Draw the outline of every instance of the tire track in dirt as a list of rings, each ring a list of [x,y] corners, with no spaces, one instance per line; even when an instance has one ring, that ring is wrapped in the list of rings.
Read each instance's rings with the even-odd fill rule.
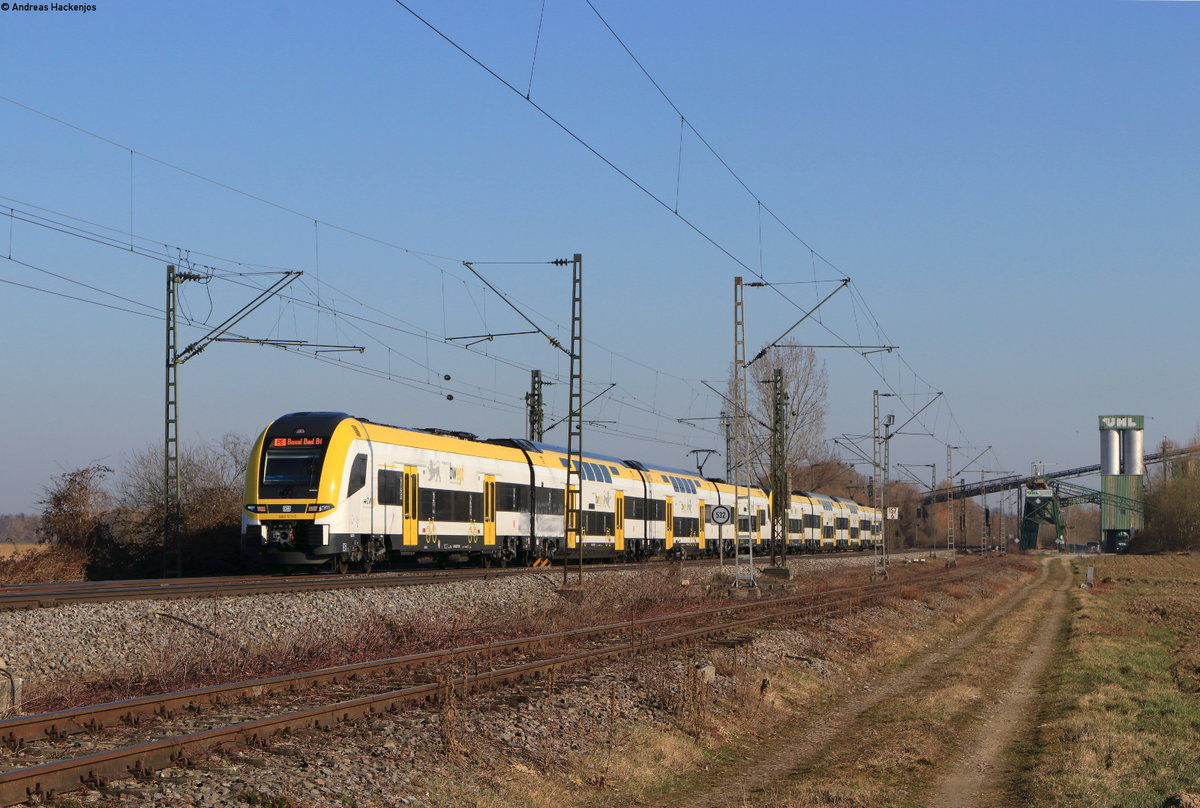
[[[1032,701],[1038,690],[1038,683],[1054,655],[1056,642],[1067,614],[1067,591],[1071,582],[1068,575],[1061,585],[1056,586],[1050,606],[1043,615],[1030,646],[1030,654],[1021,664],[1011,680],[1011,685],[999,693],[985,722],[972,733],[965,744],[966,752],[954,762],[949,776],[944,778],[927,808],[960,808],[967,805],[976,808],[1002,808],[1012,803],[1003,790],[1004,781],[1013,773],[1005,754],[1015,742],[1033,707]],[[1066,564],[1064,558],[1057,563]]]
[[[709,774],[693,788],[670,795],[662,795],[656,805],[695,808],[740,808],[749,804],[752,794],[765,791],[791,777],[820,758],[827,748],[844,741],[862,716],[886,701],[898,697],[920,686],[921,682],[960,654],[968,650],[1049,581],[1050,566],[1048,562],[1042,565],[1036,578],[1019,587],[990,613],[938,647],[914,659],[901,670],[850,694],[839,705],[819,716],[812,716],[804,725],[784,730],[758,745],[773,751],[732,771],[727,768]],[[956,808],[973,803],[950,802]]]

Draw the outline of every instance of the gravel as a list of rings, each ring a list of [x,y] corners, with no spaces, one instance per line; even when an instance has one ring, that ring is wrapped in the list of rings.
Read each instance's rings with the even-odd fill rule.
[[[280,648],[317,636],[336,636],[368,616],[403,619],[418,616],[469,622],[482,617],[489,623],[508,615],[536,612],[557,603],[561,572],[542,575],[516,576],[490,580],[405,587],[372,588],[214,598],[135,601],[69,605],[26,611],[0,612],[0,658],[6,660],[11,674],[24,680],[26,692],[54,682],[97,678],[153,668],[166,657],[174,658],[190,647],[201,653],[218,653],[223,641],[257,652]],[[791,567],[808,570],[873,565],[871,556],[790,558]],[[714,574],[716,567],[685,567],[685,577],[699,587]],[[586,575],[636,575],[636,571],[590,572]]]
[[[191,646],[199,653],[210,653],[227,642],[254,651],[267,651],[317,636],[336,636],[368,616],[404,618],[420,615],[471,620],[480,615],[496,615],[520,603],[524,609],[538,609],[556,601],[555,582],[548,576],[516,576],[483,582],[448,583],[425,586],[354,589],[231,597],[66,605],[35,610],[0,613],[0,651],[13,675],[24,679],[26,689],[63,680],[97,677],[153,668],[165,655],[174,658]]]
[[[211,753],[192,767],[165,769],[147,778],[116,781],[101,790],[79,790],[71,796],[77,803],[129,808],[133,806],[329,806],[442,808],[438,785],[455,780],[460,766],[506,772],[509,778],[571,762],[604,777],[606,752],[628,728],[669,729],[689,664],[705,671],[713,697],[733,698],[735,681],[719,671],[725,648],[687,661],[672,651],[567,671],[547,691],[547,682],[479,695],[449,712],[437,708],[373,716],[329,729],[279,738],[265,749]],[[277,648],[316,636],[333,636],[368,615],[403,618],[423,614],[451,620],[496,622],[508,615],[531,614],[559,602],[561,573],[494,580],[406,587],[202,599],[71,605],[33,611],[0,613],[0,650],[14,674],[37,686],[151,667],[165,648],[175,655],[189,643],[201,654],[222,646],[212,635],[231,638],[254,650]],[[823,675],[835,675],[837,664],[810,649],[812,640],[795,629],[781,629],[745,645],[754,662],[793,660]],[[789,562],[805,570],[874,565],[872,557],[803,558]],[[718,569],[693,566],[683,574],[699,590]],[[632,570],[588,574],[628,576]]]

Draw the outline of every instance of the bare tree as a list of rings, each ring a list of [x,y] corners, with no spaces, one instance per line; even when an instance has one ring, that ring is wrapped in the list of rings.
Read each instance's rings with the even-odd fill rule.
[[[244,437],[226,433],[218,443],[184,447],[180,452],[181,505],[185,530],[190,533],[236,524],[240,521],[244,473],[250,446]],[[159,541],[164,523],[164,488],[163,457],[161,445],[148,447],[130,456],[125,463],[117,491],[119,533],[127,540]]]
[[[112,507],[110,497],[104,489],[103,480],[113,469],[98,463],[60,474],[54,483],[44,488],[44,498],[37,503],[43,506],[39,533],[43,541],[59,543],[89,553],[101,537],[106,519],[110,518]]]
[[[775,398],[774,369],[782,370],[783,386],[788,398],[785,444],[785,459],[793,478],[798,479],[797,471],[802,467],[829,460],[823,438],[828,382],[824,364],[819,362],[813,349],[800,347],[778,347],[771,349],[748,370],[748,425],[750,466],[752,475],[759,483],[766,484],[769,476],[771,429]],[[732,393],[733,381],[731,377],[730,388]]]

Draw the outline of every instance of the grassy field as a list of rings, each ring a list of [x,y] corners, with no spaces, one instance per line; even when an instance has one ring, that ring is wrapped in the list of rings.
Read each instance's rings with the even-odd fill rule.
[[[8,541],[0,541],[0,559],[7,558],[28,551],[38,551],[44,546],[35,544],[29,544],[15,543]]]
[[[1070,628],[1050,676],[1035,734],[1023,752],[1024,770],[1017,785],[1027,803],[1042,806],[1104,806],[1114,808],[1158,806],[1170,795],[1200,791],[1200,555],[1082,557],[1072,563],[1076,574]],[[1080,588],[1088,566],[1094,567],[1096,587]]]

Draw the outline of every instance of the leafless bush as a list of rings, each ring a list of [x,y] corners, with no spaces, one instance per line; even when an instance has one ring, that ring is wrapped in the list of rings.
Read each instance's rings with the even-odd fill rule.
[[[105,522],[112,512],[111,500],[103,485],[105,477],[112,473],[112,469],[97,462],[89,466],[60,474],[53,483],[43,489],[44,498],[37,503],[44,506],[39,531],[41,540],[77,549],[89,553],[105,531]]]

